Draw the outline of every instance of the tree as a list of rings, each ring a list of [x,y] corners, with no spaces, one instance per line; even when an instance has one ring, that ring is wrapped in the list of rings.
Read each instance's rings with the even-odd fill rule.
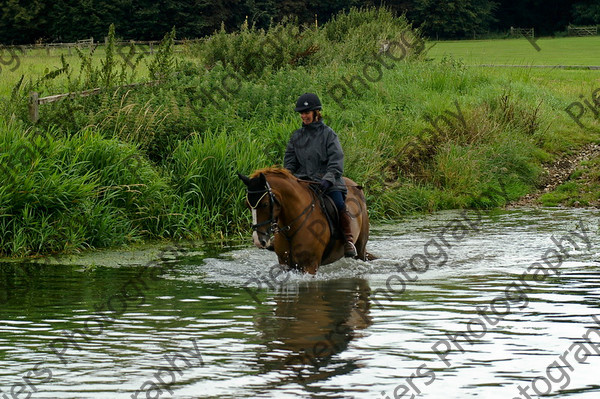
[[[536,36],[541,35],[550,35],[556,32],[565,30],[572,18],[571,14],[575,0],[498,0],[500,5],[496,14],[498,22],[495,26],[496,30],[506,31],[512,26],[525,28],[534,27]]]
[[[455,0],[451,1],[431,0],[415,0],[411,8],[408,12],[408,18],[420,26],[425,34],[435,37],[451,38],[470,37],[474,34],[489,30],[491,24],[494,20],[494,11],[497,6],[496,2],[489,0]]]
[[[255,25],[260,28],[268,28],[272,20],[278,20],[277,7],[278,2],[274,0],[245,0],[245,6],[248,11],[249,21],[250,26]]]
[[[600,1],[596,0],[589,0],[585,1],[581,1],[573,5],[573,23],[577,25],[600,25]]]
[[[2,16],[0,20],[0,32],[1,42],[5,44],[15,44],[32,43],[46,35],[45,28],[46,20],[45,16],[46,5],[43,0],[0,0],[0,9],[2,12]]]

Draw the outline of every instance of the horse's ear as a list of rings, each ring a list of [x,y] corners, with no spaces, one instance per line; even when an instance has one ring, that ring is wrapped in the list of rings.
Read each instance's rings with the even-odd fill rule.
[[[260,173],[260,177],[259,175],[260,181],[262,183],[266,183],[266,176],[262,173]]]
[[[250,182],[250,179],[246,176],[243,175],[239,173],[237,173],[238,177],[244,182],[244,184],[248,186]]]

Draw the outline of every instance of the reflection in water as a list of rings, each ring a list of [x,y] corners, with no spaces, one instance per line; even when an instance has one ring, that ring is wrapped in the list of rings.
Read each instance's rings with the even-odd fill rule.
[[[59,265],[0,263],[0,399],[10,395],[37,364],[52,370],[51,380],[42,374],[32,381],[37,390],[30,398],[129,398],[162,367],[169,365],[165,357],[197,348],[204,364],[197,362],[177,373],[172,396],[160,395],[179,399],[214,398],[392,398],[409,389],[404,399],[420,391],[419,397],[430,399],[501,399],[519,397],[518,386],[531,388],[535,378],[540,390],[549,365],[580,341],[589,328],[598,327],[592,316],[600,313],[599,235],[600,215],[594,210],[545,210],[495,211],[484,215],[480,228],[447,249],[448,262],[432,266],[400,291],[395,280],[390,292],[387,282],[412,255],[424,253],[424,245],[461,214],[454,212],[439,213],[374,228],[369,249],[381,258],[371,263],[346,260],[322,267],[316,277],[290,274],[280,288],[252,288],[261,301],[255,301],[243,287],[250,277],[268,272],[273,254],[248,247],[223,249],[198,248],[159,260],[161,274],[155,279],[144,280],[144,302],[132,296],[125,311],[95,336],[74,335],[63,362],[50,350],[50,343],[77,330],[133,278],[139,275],[145,262],[101,266],[92,261]],[[571,349],[566,358],[573,366],[565,377],[552,368],[552,396],[571,399],[597,399],[600,391],[597,375],[600,358],[592,347],[591,354],[582,365],[572,359]],[[564,257],[560,274],[537,280],[522,275],[559,242],[568,247],[569,255]],[[487,332],[479,338],[463,337],[476,318],[485,320]],[[521,296],[516,290],[507,299],[506,288],[514,283],[530,285]],[[586,224],[589,246],[582,235],[567,235],[578,228],[581,220]],[[464,350],[459,350],[449,337],[457,337]],[[29,387],[18,397],[26,397],[33,388]]]
[[[281,291],[274,295],[275,306],[271,315],[261,315],[256,317],[255,324],[262,334],[265,344],[258,356],[261,369],[265,372],[280,370],[290,378],[304,383],[327,379],[335,375],[348,373],[358,367],[354,360],[333,359],[335,355],[346,350],[350,341],[358,334],[358,330],[366,329],[371,323],[370,309],[368,297],[370,292],[368,281],[358,278],[349,278],[336,280],[300,282],[295,288]]]

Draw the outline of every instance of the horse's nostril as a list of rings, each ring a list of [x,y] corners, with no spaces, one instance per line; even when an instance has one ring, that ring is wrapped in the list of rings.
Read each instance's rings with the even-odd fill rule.
[[[262,247],[266,246],[266,240],[262,239],[260,241],[261,246],[264,246]]]

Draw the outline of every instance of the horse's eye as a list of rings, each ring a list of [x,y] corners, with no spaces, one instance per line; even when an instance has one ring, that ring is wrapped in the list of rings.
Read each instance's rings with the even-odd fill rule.
[[[264,208],[268,207],[268,204],[265,202],[263,202],[259,204],[256,208]]]

